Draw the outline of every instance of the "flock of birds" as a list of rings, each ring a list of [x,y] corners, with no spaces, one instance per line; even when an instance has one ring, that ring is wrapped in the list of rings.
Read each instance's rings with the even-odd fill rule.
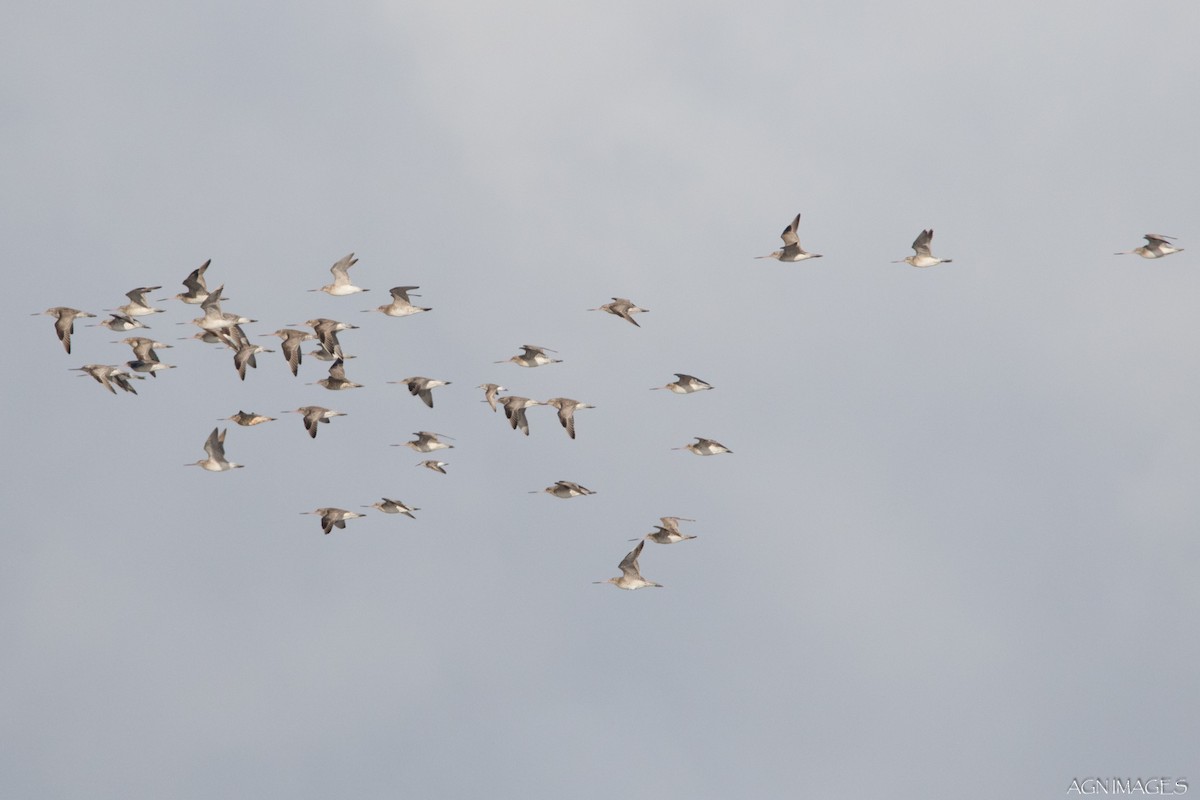
[[[242,326],[257,321],[221,310],[223,286],[209,291],[204,275],[211,262],[207,261],[182,280],[186,291],[169,298],[200,307],[203,315],[191,321],[200,329],[192,338],[232,349],[234,367],[242,381],[249,370],[257,368],[256,355],[274,352],[252,342]],[[304,341],[318,343],[307,355],[330,363],[326,377],[314,383],[332,392],[362,387],[346,377],[344,353],[337,333],[359,327],[326,317],[305,321],[311,332],[294,325],[260,336],[280,338],[282,354],[293,375],[298,377]],[[162,362],[157,351],[172,346],[145,336],[130,336],[120,341],[131,348],[133,357],[122,365],[88,364],[74,369],[94,379],[109,391],[137,394],[134,382],[175,367]],[[502,408],[511,428],[529,436],[528,408],[540,405],[554,408],[569,438],[576,439],[575,412],[596,407],[564,396],[542,400],[511,394],[496,382],[478,385],[493,413]],[[681,532],[679,523],[690,519],[666,515],[649,535],[630,540],[639,542],[618,564],[622,575],[602,581],[627,590],[661,586],[642,577],[638,562],[646,541],[669,545],[697,537]],[[135,287],[125,294],[129,300],[96,325],[116,333],[148,328],[139,318],[164,312],[146,298],[162,286]],[[206,457],[186,465],[220,473],[245,466],[225,457],[226,429],[214,428],[203,445]],[[369,291],[353,284],[348,271],[358,262],[352,252],[331,266],[333,282],[310,291],[341,297]],[[784,247],[760,258],[792,263],[822,257],[800,247],[798,214],[781,235]],[[410,302],[419,286],[397,286],[390,290],[392,302],[363,312],[378,312],[390,317],[404,317],[433,310]],[[56,334],[69,355],[75,320],[97,315],[66,306],[57,306],[40,313],[54,317]],[[911,245],[915,254],[891,263],[906,263],[922,269],[953,261],[932,255],[933,229],[922,230]],[[519,354],[494,363],[533,368],[561,362],[550,348],[523,344]],[[1183,251],[1169,235],[1145,234],[1146,245],[1115,255],[1134,254],[1151,260]],[[311,404],[287,412],[300,414],[307,434],[314,439],[322,425],[345,413]],[[451,382],[419,375],[389,383],[403,385],[429,408],[434,406],[433,391]],[[325,535],[365,514],[336,507],[323,507],[304,513],[318,516]],[[424,454],[454,447],[445,435],[419,430],[413,440],[396,445]],[[640,327],[634,315],[650,311],[625,298],[613,297],[611,302],[587,310],[605,312]],[[714,388],[711,384],[691,375],[675,372],[676,380],[658,388],[685,395]],[[713,439],[696,437],[697,441],[674,448],[705,457],[734,452]],[[595,493],[577,483],[563,480],[540,490],[566,500]],[[364,508],[413,517],[420,509],[386,497]],[[276,418],[241,410],[227,419],[240,426],[252,427]],[[445,475],[448,462],[428,458],[417,465]]]

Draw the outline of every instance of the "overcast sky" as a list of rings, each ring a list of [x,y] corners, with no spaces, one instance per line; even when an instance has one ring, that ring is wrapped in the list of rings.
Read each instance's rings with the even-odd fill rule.
[[[17,798],[774,797],[1063,797],[1075,777],[1199,777],[1200,434],[1197,5],[1188,3],[734,3],[551,3],[157,4],[15,3],[0,12],[7,42],[0,54],[0,221],[15,338],[6,350],[5,553],[0,570],[0,795]],[[100,314],[140,285],[168,298],[203,261],[253,336],[321,315],[362,326],[342,335],[348,376],[366,387],[333,394],[316,385],[328,366],[308,358],[294,378],[277,352],[239,382],[228,350],[189,340],[198,308],[170,300],[148,322],[173,370],[116,397],[71,368],[132,358],[119,335],[78,322],[69,357],[40,310],[62,304]],[[666,588],[629,592],[596,585],[664,514],[688,517],[692,542],[645,546],[642,573]],[[529,397],[584,400],[572,442],[548,408],[531,408],[528,439],[480,402],[485,381]],[[416,520],[374,512],[325,537],[310,510],[326,505],[358,510],[386,495],[419,507]],[[414,466],[424,457],[396,445],[422,429],[454,436],[447,476]],[[187,467],[218,423],[241,470],[217,474]],[[802,244],[825,258],[792,265],[762,259],[798,211]],[[395,285],[416,285],[430,313],[398,319],[370,313]],[[1174,235],[1187,251],[1155,262],[1125,255],[1147,231]],[[358,296],[309,293],[353,250]],[[898,263],[923,227],[947,264],[923,271]],[[348,412],[310,439],[291,409],[312,403]],[[554,348],[563,363],[530,370],[500,363],[528,343]],[[392,382],[413,374],[449,380],[429,409]],[[648,308],[639,328],[591,309],[615,295]],[[648,391],[689,372],[717,386],[692,396]],[[530,492],[572,479],[598,492],[568,501]],[[708,459],[673,450],[703,435],[735,451]],[[216,421],[241,409],[281,418],[251,429]]]

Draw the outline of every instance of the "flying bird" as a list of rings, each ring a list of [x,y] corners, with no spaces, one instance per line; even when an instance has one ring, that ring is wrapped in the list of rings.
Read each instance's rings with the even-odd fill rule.
[[[385,497],[381,501],[365,507],[375,508],[384,513],[391,514],[402,514],[414,519],[416,518],[412,511],[422,510],[415,507],[410,507],[399,501],[389,499]]]
[[[396,381],[389,381],[388,384],[399,384],[407,386],[411,395],[419,397],[429,408],[433,408],[432,389],[442,386],[450,385],[451,381],[445,381],[418,376],[414,376]]]
[[[351,253],[335,263],[330,269],[334,279],[332,283],[317,289],[309,289],[310,292],[322,291],[332,296],[343,296],[368,291],[369,290],[353,285],[348,274],[348,270],[357,263],[357,258]]]
[[[798,227],[801,215],[797,214],[792,223],[785,228],[781,236],[784,243],[784,247],[767,255],[755,257],[761,259],[771,258],[782,262],[797,262],[812,258],[821,258],[821,254],[810,253],[803,250],[798,239]]]
[[[671,544],[686,540],[697,538],[696,536],[683,534],[680,530],[678,523],[682,521],[696,521],[688,518],[672,517],[661,517],[662,526],[655,526],[655,531],[651,532],[640,538],[660,544]],[[636,541],[639,539],[632,539],[628,541]]]
[[[574,482],[568,481],[556,481],[553,485],[537,491],[531,491],[528,493],[548,493],[558,498],[567,499],[575,497],[595,494],[595,492]]]
[[[227,429],[219,432],[215,427],[207,439],[204,448],[208,457],[184,466],[199,466],[208,471],[220,472],[243,467],[244,465],[228,461],[225,456],[224,445]]]
[[[622,575],[602,581],[593,581],[597,584],[610,583],[621,589],[630,590],[635,590],[648,587],[657,587],[661,588],[661,584],[646,580],[641,575],[638,564],[638,560],[645,543],[644,539],[623,558],[619,565]]]
[[[562,359],[555,359],[546,355],[547,352],[557,352],[548,348],[529,345],[521,345],[523,353],[495,363],[513,363],[523,367],[531,368],[552,363],[561,363]]]
[[[380,306],[374,310],[368,309],[363,313],[371,313],[377,311],[392,317],[401,317],[432,310],[432,308],[415,306],[410,301],[410,292],[421,287],[415,286],[396,286],[389,291],[393,299],[390,304]],[[412,294],[411,296],[415,297],[420,295]]]
[[[732,451],[714,440],[700,437],[694,437],[698,441],[681,447],[671,448],[675,450],[686,449],[697,455],[708,456],[725,453],[732,453]]]
[[[595,406],[568,398],[557,397],[547,400],[544,404],[557,408],[560,422],[571,439],[576,439],[574,419],[574,414],[577,409],[586,408],[595,408]]]
[[[422,431],[413,433],[419,438],[413,441],[391,445],[394,446],[406,446],[420,453],[428,453],[440,449],[454,448],[454,445],[442,442],[439,437],[452,438],[445,435]]]
[[[301,512],[301,514],[319,515],[322,528],[324,534],[329,534],[335,526],[340,529],[346,528],[345,520],[364,517],[365,515],[343,509],[332,507],[323,507],[310,512]]]
[[[1129,251],[1114,253],[1118,255],[1127,254],[1135,254],[1148,259],[1158,258],[1183,251],[1185,248],[1177,248],[1167,241],[1177,238],[1160,234],[1149,233],[1144,235],[1147,244]]]
[[[605,304],[597,308],[587,309],[590,310],[600,310],[619,317],[640,328],[640,324],[633,318],[632,314],[638,312],[648,312],[650,309],[640,308],[626,298],[612,297],[613,302]]]
[[[677,394],[684,394],[713,389],[712,385],[700,379],[690,375],[679,373],[674,373],[678,380],[659,387],[652,387],[652,390],[665,389]]]
[[[316,438],[319,423],[328,423],[333,417],[346,415],[345,413],[318,406],[305,406],[300,408],[282,413],[298,413],[302,415],[303,423],[311,438]]]
[[[67,353],[71,353],[71,336],[74,330],[74,319],[79,318],[96,317],[93,314],[68,307],[52,307],[43,312],[32,314],[33,316],[48,315],[56,317],[55,330]]]
[[[924,268],[943,263],[952,263],[952,259],[943,259],[935,257],[931,254],[931,242],[933,235],[933,229],[926,229],[919,234],[912,244],[914,255],[891,263],[907,263],[915,267]]]
[[[515,430],[519,427],[525,435],[529,436],[529,426],[526,415],[527,409],[535,405],[545,405],[545,403],[521,396],[509,396],[496,399],[504,408],[507,419],[510,421],[512,429]]]

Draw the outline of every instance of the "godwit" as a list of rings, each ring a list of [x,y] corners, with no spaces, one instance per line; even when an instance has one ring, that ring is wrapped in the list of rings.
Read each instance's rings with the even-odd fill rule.
[[[40,314],[32,314],[33,316],[48,315],[56,317],[55,330],[67,353],[71,353],[71,336],[73,332],[75,318],[95,317],[93,314],[68,307],[54,307],[48,309]]]
[[[418,307],[412,304],[409,299],[409,292],[419,288],[418,286],[399,286],[391,288],[390,292],[393,299],[390,304],[380,306],[376,309],[366,309],[363,313],[381,312],[388,316],[395,317],[401,317],[433,310],[428,307]]]
[[[275,352],[261,346],[246,342],[241,344],[237,349],[234,356],[234,363],[241,380],[245,381],[246,369],[248,365],[251,368],[257,368],[255,356],[259,353],[267,352],[265,353]]]
[[[710,384],[691,375],[679,373],[674,373],[678,380],[660,387],[652,387],[652,390],[661,389],[668,389],[674,393],[681,394],[691,393],[703,390],[709,390],[714,387]]]
[[[933,266],[942,263],[952,263],[952,259],[941,259],[933,256],[930,249],[933,233],[933,229],[926,229],[919,234],[912,244],[914,255],[891,263],[907,263],[915,267],[924,268]]]
[[[694,443],[671,449],[678,450],[686,449],[697,455],[706,456],[734,452],[719,443],[710,439],[699,437],[693,437],[698,440]]]
[[[287,362],[294,376],[298,375],[298,367],[302,360],[301,346],[304,341],[317,338],[312,334],[301,330],[289,328],[283,328],[269,334],[262,334],[262,336],[273,336],[281,339],[281,348]]]
[[[128,304],[118,307],[116,311],[130,317],[149,315],[157,313],[163,313],[164,309],[157,309],[150,306],[145,297],[147,293],[158,290],[162,286],[153,286],[151,287],[140,287],[131,290],[125,294],[131,300]]]
[[[632,317],[632,313],[639,312],[648,312],[648,309],[638,307],[626,298],[612,297],[613,302],[605,304],[597,308],[587,310],[600,310],[619,317],[629,322],[638,327],[641,325]]]
[[[781,236],[784,243],[784,247],[767,255],[755,257],[761,259],[771,258],[783,262],[797,262],[812,258],[820,258],[821,254],[810,253],[803,250],[798,239],[798,225],[801,217],[798,213],[792,223],[785,228]]]
[[[324,534],[329,534],[335,526],[340,529],[346,528],[345,520],[364,517],[365,515],[343,509],[332,507],[323,507],[310,512],[301,512],[301,514],[319,515],[322,528]]]
[[[152,361],[148,361],[140,359],[137,359],[124,362],[132,371],[140,373],[149,373],[152,378],[156,376],[157,372],[168,369],[175,368],[175,365],[169,365],[157,360]]]
[[[445,381],[418,376],[414,376],[397,381],[391,381],[387,383],[406,385],[413,396],[418,396],[428,407],[433,408],[432,389],[442,386],[450,385],[451,381]]]
[[[229,336],[226,330],[234,325],[239,324],[241,318],[223,313],[220,304],[221,296],[223,289],[223,284],[208,294],[206,298],[199,304],[205,315],[191,321],[203,330],[216,336],[229,344]]]
[[[556,497],[566,499],[581,496],[595,494],[595,492],[574,482],[568,481],[556,481],[554,485],[547,487],[542,490],[528,492],[531,493],[548,493]]]
[[[72,369],[88,374],[112,393],[116,394],[115,385],[125,391],[136,395],[137,393],[130,382],[131,378],[143,379],[141,375],[135,376],[125,372],[114,366],[106,365],[89,364],[82,367]]]
[[[245,412],[240,410],[237,413],[225,419],[232,421],[241,426],[253,426],[270,421],[275,421],[276,419],[252,412]]]
[[[324,346],[319,344],[316,348],[308,353],[311,357],[321,361],[328,362],[334,361],[339,359],[348,360],[356,358],[355,355],[342,353],[338,354],[333,353],[327,350]]]
[[[333,296],[343,296],[368,291],[351,283],[348,273],[349,268],[358,262],[351,252],[335,263],[330,270],[334,279],[333,283],[319,288],[308,290],[312,292],[322,291]]]
[[[343,357],[336,333],[340,331],[359,328],[357,326],[326,318],[307,320],[306,324],[313,328],[317,339],[325,350],[339,357]]]
[[[509,396],[496,399],[504,407],[506,416],[515,431],[519,426],[525,435],[529,436],[529,427],[525,411],[530,407],[536,405],[545,405],[545,403],[521,396]]]
[[[507,389],[499,384],[489,383],[485,383],[476,387],[484,390],[485,394],[484,402],[487,402],[494,412],[497,410],[496,399],[498,392],[507,391]]]
[[[136,359],[140,361],[149,362],[159,362],[160,359],[155,351],[157,349],[169,349],[173,346],[146,337],[136,336],[120,340],[121,342],[130,346]]]
[[[207,439],[204,448],[208,457],[184,466],[190,466],[194,465],[199,466],[208,471],[220,472],[242,467],[245,465],[230,462],[226,459],[224,451],[224,443],[227,430],[218,432],[218,428],[214,429]]]
[[[522,345],[523,354],[519,354],[508,359],[494,362],[495,363],[514,363],[520,366],[530,368],[553,363],[561,363],[562,359],[555,359],[545,356],[546,352],[557,352],[548,348],[529,345]]]
[[[201,304],[209,295],[205,281],[204,274],[211,263],[211,259],[205,261],[201,266],[191,272],[182,282],[188,291],[175,295],[172,299],[178,299],[187,304]]]
[[[138,320],[126,315],[113,313],[109,319],[102,320],[98,325],[107,328],[111,331],[116,332],[123,332],[139,328],[150,328]]]
[[[439,436],[446,438],[452,438],[445,435],[422,431],[412,434],[418,437],[416,440],[399,444],[394,444],[390,446],[404,446],[409,447],[415,451],[421,453],[427,453],[442,449],[452,448],[455,446],[444,442],[439,439]]]
[[[1160,234],[1149,233],[1144,235],[1147,245],[1127,251],[1114,254],[1135,254],[1148,259],[1160,258],[1178,252],[1182,252],[1185,248],[1178,248],[1168,243],[1168,240],[1173,240],[1177,237],[1168,236]]]
[[[651,532],[640,538],[662,544],[672,544],[685,540],[697,538],[696,536],[683,534],[680,530],[678,525],[679,521],[696,521],[688,518],[670,517],[663,517],[659,519],[663,524],[655,527],[655,531]],[[637,539],[632,539],[628,541],[637,541]]]
[[[345,375],[343,359],[339,358],[330,365],[328,377],[315,382],[327,389],[336,391],[362,387],[362,385],[346,379]]]
[[[574,414],[577,409],[586,408],[595,408],[595,406],[568,398],[557,397],[547,400],[544,404],[557,408],[559,421],[572,439],[576,439],[574,419]]]
[[[638,564],[638,560],[645,543],[644,539],[623,558],[619,565],[622,575],[602,581],[594,581],[595,584],[611,583],[621,589],[634,590],[649,587],[657,587],[661,588],[661,584],[646,580],[641,576]]]
[[[317,406],[306,406],[283,413],[298,413],[302,415],[304,425],[310,436],[315,439],[318,431],[318,423],[328,423],[332,417],[347,415],[345,413]]]
[[[448,462],[433,460],[424,460],[415,465],[416,466],[423,467],[442,474],[447,474],[445,467],[448,466]]]
[[[402,502],[384,497],[381,501],[368,506],[363,507],[375,508],[384,513],[391,514],[403,514],[411,518],[415,519],[413,512],[422,509],[415,507],[409,507]]]

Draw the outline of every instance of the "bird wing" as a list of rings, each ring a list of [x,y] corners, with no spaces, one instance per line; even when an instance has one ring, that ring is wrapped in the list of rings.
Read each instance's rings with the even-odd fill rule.
[[[643,539],[639,544],[624,557],[618,566],[619,568],[626,577],[641,577],[639,568],[637,562],[645,543]]]
[[[930,245],[933,234],[933,229],[925,229],[916,238],[912,244],[912,248],[917,255],[931,256]]]
[[[203,292],[207,292],[206,282],[203,276],[212,260],[208,260],[198,268],[194,270],[183,280],[183,284],[189,291],[193,295]]]
[[[785,246],[799,246],[798,233],[798,226],[800,219],[800,214],[798,214],[793,221],[781,234],[781,238]]]
[[[348,271],[357,261],[352,252],[335,263],[331,268],[331,272],[334,278],[334,285],[345,285],[350,283]]]

